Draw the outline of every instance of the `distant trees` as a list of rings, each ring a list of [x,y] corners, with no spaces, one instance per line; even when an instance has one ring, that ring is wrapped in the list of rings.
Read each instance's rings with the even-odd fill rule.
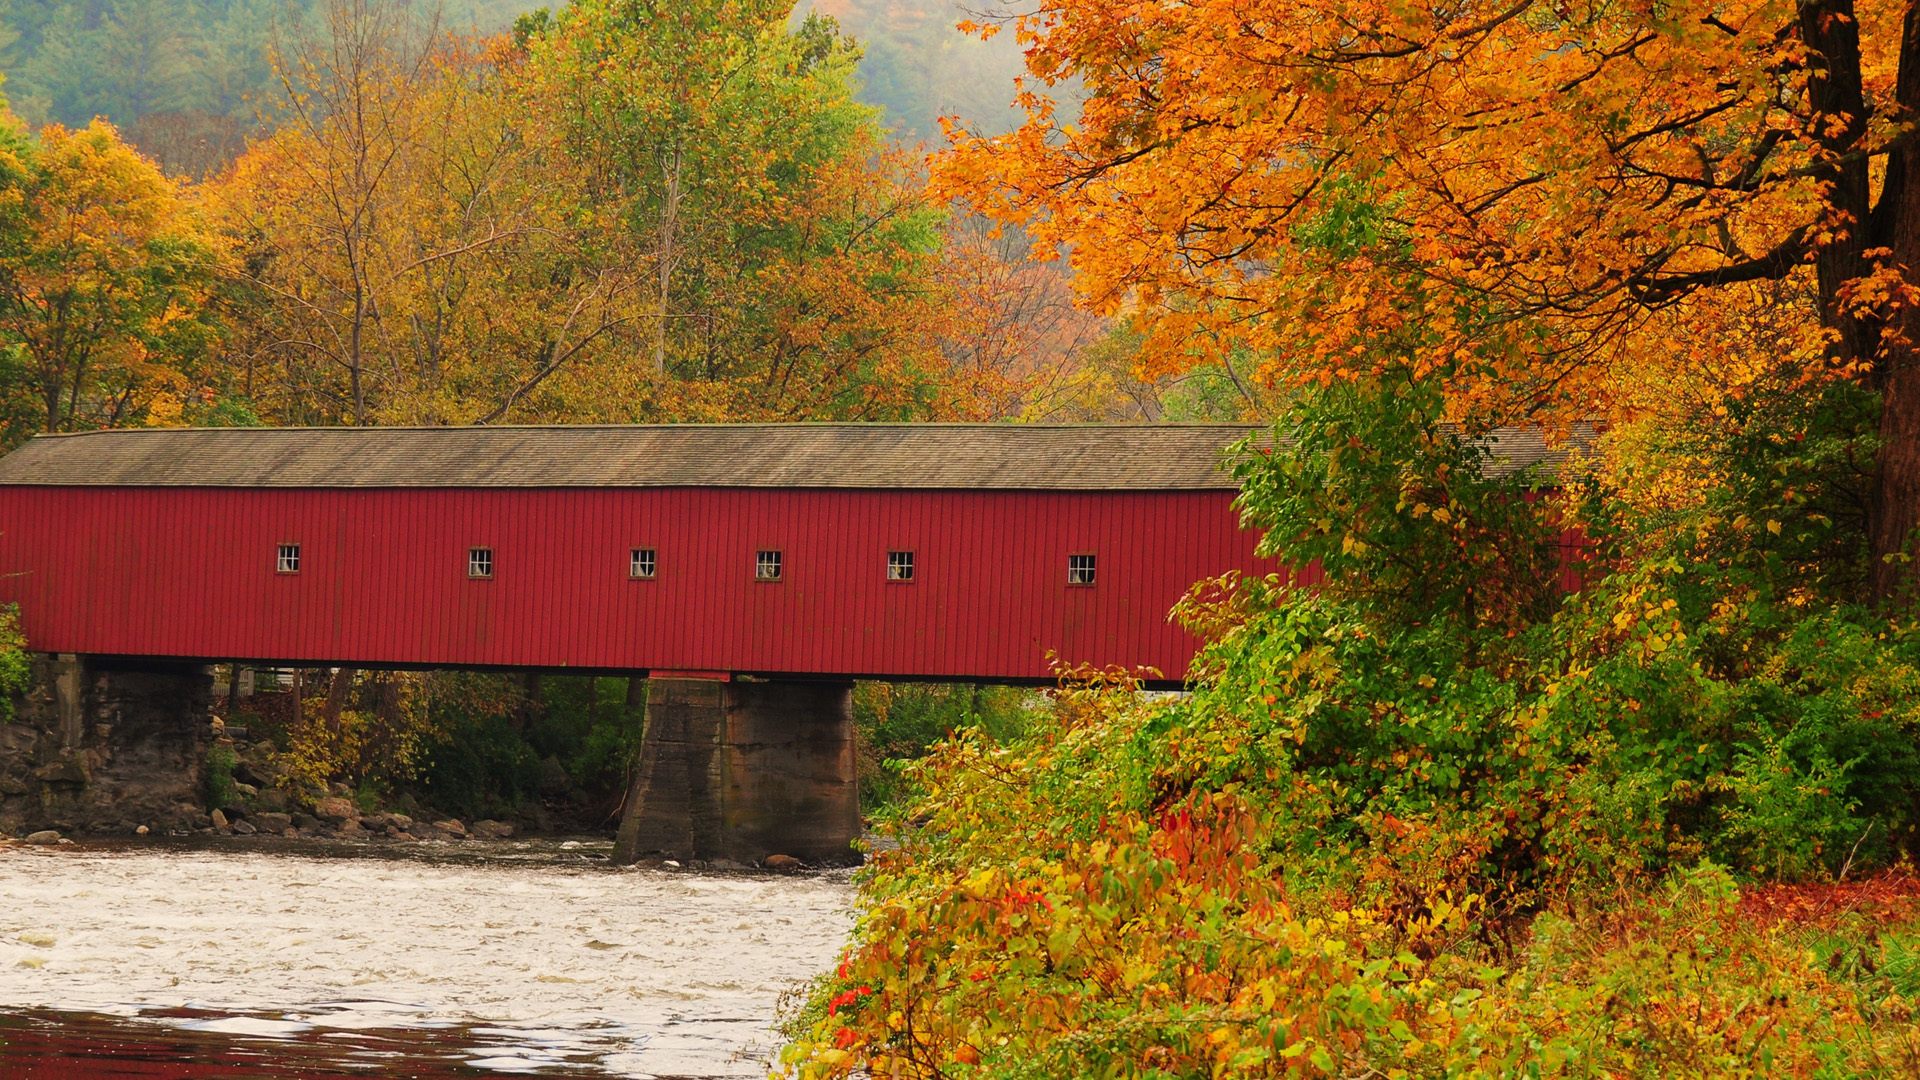
[[[205,176],[243,149],[245,133],[257,130],[257,100],[271,85],[268,44],[275,24],[299,16],[304,5],[275,0],[0,0],[0,59],[16,109],[33,122],[83,127],[99,115],[113,119],[172,175]]]

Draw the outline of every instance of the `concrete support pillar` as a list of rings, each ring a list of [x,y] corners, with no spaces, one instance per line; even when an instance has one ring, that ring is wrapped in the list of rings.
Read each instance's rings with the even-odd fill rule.
[[[751,863],[782,853],[812,863],[850,863],[859,858],[850,846],[860,833],[850,682],[728,682],[688,679],[653,679],[647,685],[642,752],[616,844],[616,857],[626,862],[649,853],[680,859],[726,859]]]
[[[653,679],[645,681],[645,724],[641,752],[616,841],[615,860],[630,863],[643,854],[655,853],[679,859],[720,857],[722,758],[719,751],[724,726],[727,684],[715,680]]]

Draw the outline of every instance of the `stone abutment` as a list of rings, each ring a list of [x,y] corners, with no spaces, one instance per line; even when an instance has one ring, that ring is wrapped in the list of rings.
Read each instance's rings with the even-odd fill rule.
[[[12,715],[0,721],[0,831],[16,834],[41,829],[89,832],[130,832],[140,824],[158,830],[192,827],[203,813],[201,774],[213,680],[207,666],[191,664],[116,662],[99,658],[43,654],[35,657],[28,689],[12,698]]]

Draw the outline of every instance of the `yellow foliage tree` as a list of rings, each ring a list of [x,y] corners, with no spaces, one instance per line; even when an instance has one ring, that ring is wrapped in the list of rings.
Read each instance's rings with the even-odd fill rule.
[[[469,423],[542,417],[541,396],[589,365],[597,382],[617,381],[627,349],[619,346],[638,315],[638,271],[610,212],[587,196],[581,171],[528,128],[535,120],[513,96],[504,50],[442,39],[420,31],[403,9],[366,0],[334,0],[325,7],[326,32],[290,51],[282,60],[286,124],[243,156],[212,188],[217,219],[243,244],[241,332],[235,351],[257,411],[274,422],[320,424]]]
[[[31,135],[10,118],[0,128],[0,344],[0,400],[4,401],[7,443],[14,443],[34,432],[177,422],[188,398],[204,382],[215,331],[210,305],[221,251],[215,237],[174,183],[120,139],[114,128],[100,119],[78,132],[53,124]]]

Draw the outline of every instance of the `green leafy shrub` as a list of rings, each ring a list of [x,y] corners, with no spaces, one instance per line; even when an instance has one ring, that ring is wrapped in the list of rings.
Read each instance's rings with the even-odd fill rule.
[[[24,634],[19,625],[19,611],[17,605],[8,604],[0,607],[0,719],[8,719],[14,715],[14,696],[25,690],[31,681],[32,659]]]
[[[1036,693],[1018,688],[959,684],[867,683],[856,683],[853,699],[855,730],[859,741],[857,766],[863,812],[883,815],[900,803],[909,791],[906,766],[926,755],[935,745],[963,730],[976,730],[994,742],[1014,738],[1024,732],[1040,699]]]
[[[205,761],[203,786],[207,805],[210,810],[223,810],[236,804],[238,795],[233,773],[237,760],[235,752],[229,747],[216,745],[209,750]]]

